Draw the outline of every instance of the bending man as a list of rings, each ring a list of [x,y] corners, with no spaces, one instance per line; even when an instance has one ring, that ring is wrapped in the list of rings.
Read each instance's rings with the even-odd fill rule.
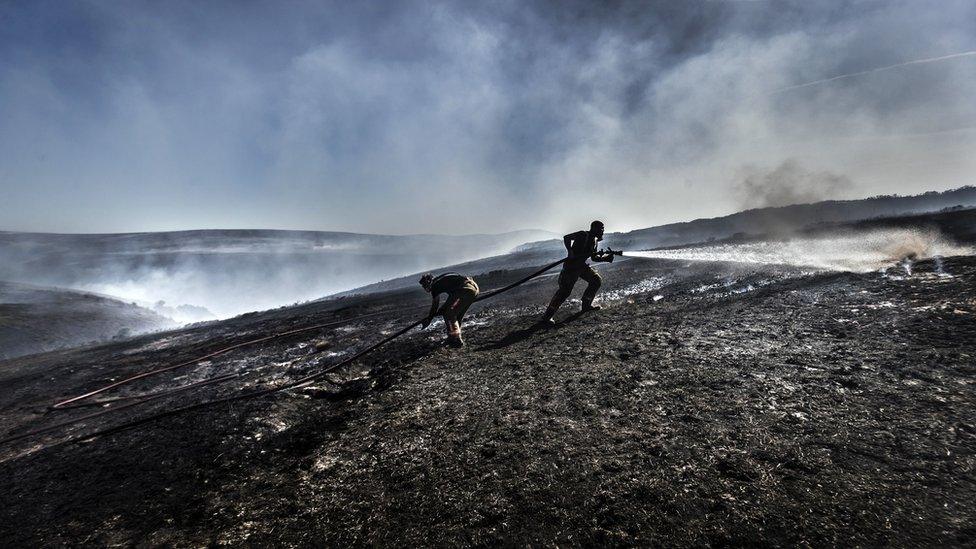
[[[430,311],[423,324],[423,328],[427,328],[437,314],[440,307],[439,302],[440,293],[447,293],[447,299],[440,312],[443,316],[448,334],[447,343],[454,347],[463,347],[463,341],[461,335],[460,323],[466,311],[475,300],[479,292],[479,287],[473,279],[453,272],[448,272],[435,277],[430,274],[423,275],[420,280],[421,286],[433,296]]]
[[[562,268],[558,281],[559,286],[548,307],[542,319],[542,323],[549,324],[554,324],[553,317],[560,306],[570,294],[577,280],[581,278],[587,282],[587,286],[582,297],[582,311],[584,312],[601,308],[592,304],[601,283],[601,277],[592,267],[587,264],[587,260],[591,259],[596,262],[612,262],[613,256],[609,254],[598,254],[597,243],[602,240],[604,233],[604,224],[600,221],[592,221],[589,231],[582,231],[564,235],[564,244],[568,253],[568,257]]]

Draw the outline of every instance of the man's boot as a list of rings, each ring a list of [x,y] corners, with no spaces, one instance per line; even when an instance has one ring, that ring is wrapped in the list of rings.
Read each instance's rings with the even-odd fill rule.
[[[453,334],[448,337],[447,342],[448,345],[454,348],[460,348],[464,346],[464,343],[460,335],[453,335]]]
[[[461,331],[459,322],[453,318],[448,321],[448,337],[446,342],[450,347],[458,348],[463,346],[463,341],[461,338]]]
[[[600,310],[602,307],[598,305],[593,305],[592,302],[588,302],[590,303],[583,303],[581,309],[583,313],[591,311]]]
[[[546,311],[538,323],[541,326],[554,326],[555,322],[553,319],[556,310],[550,307]]]

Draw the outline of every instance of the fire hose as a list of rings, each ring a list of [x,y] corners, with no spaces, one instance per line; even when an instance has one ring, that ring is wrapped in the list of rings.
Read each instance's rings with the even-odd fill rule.
[[[424,320],[418,320],[347,358],[318,372],[303,377],[284,385],[238,394],[163,411],[103,429],[62,440],[59,444],[81,441],[121,431],[157,420],[212,406],[265,396],[307,385],[349,364],[422,324]],[[51,409],[64,409],[69,405],[139,379],[193,364],[207,358],[218,356],[237,348],[293,334],[336,325],[386,313],[382,311],[350,319],[288,331],[226,347],[197,359],[141,373],[78,396],[56,403]],[[135,396],[138,400],[66,421],[0,439],[0,445],[77,424],[94,418],[161,398],[182,390],[233,378],[238,374],[227,374],[221,376],[152,394]],[[530,274],[508,285],[481,295],[474,301],[482,301],[506,292],[535,278],[566,261],[564,258],[549,264]],[[610,260],[621,252],[607,250]],[[112,400],[124,400],[123,396]]]
[[[228,353],[233,350],[263,342],[305,332],[348,324],[365,318],[384,314],[389,311],[381,311],[356,317],[278,333],[228,346],[202,356],[187,361],[137,374],[77,396],[55,403],[49,408],[54,409],[66,409],[72,404],[92,397],[123,385],[148,377],[187,366]]]
[[[419,320],[348,358],[322,370],[281,386],[254,391],[211,400],[163,411],[93,432],[66,439],[61,444],[80,441],[124,430],[160,419],[173,416],[214,405],[228,403],[272,394],[306,385],[344,366],[374,350],[380,346],[401,336],[413,328],[419,325],[423,322]],[[29,431],[0,440],[1,445],[9,442],[55,430],[116,411],[129,408],[167,395],[159,394],[148,398],[101,411],[68,421]]]
[[[361,319],[385,314],[388,310],[343,320],[279,333],[247,341],[220,349],[203,356],[174,365],[163,367],[138,374],[53,404],[50,409],[59,410],[106,404],[128,400],[143,399],[161,394],[169,394],[196,387],[229,379],[237,375],[220,376],[155,393],[133,395],[95,401],[81,404],[77,403],[102,393],[147,377],[188,366],[210,358],[216,357],[236,349],[298,333],[350,323]],[[563,263],[566,258],[552,263],[504,287],[483,294],[476,298],[476,302],[490,298],[510,290],[526,282]]]

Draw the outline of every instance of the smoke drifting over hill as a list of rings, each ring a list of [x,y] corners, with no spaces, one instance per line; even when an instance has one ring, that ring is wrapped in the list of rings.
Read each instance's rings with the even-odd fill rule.
[[[826,171],[815,172],[805,169],[797,160],[791,159],[774,168],[764,168],[749,166],[742,169],[741,178],[735,187],[741,196],[743,208],[777,207],[842,198],[849,194],[855,184],[848,177]]]
[[[439,236],[435,235],[395,236],[339,233],[282,231],[190,231],[184,232],[93,235],[67,235],[24,233],[0,233],[0,280],[25,281],[101,293],[146,306],[180,321],[204,320],[209,315],[187,306],[203,307],[222,318],[242,313],[271,308],[316,298],[376,281],[470,259],[504,253],[523,242],[550,238],[554,235],[540,231],[521,231],[496,235]]]

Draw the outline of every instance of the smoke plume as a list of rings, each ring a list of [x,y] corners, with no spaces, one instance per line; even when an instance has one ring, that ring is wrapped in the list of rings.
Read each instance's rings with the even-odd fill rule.
[[[846,176],[826,171],[812,171],[805,168],[796,159],[788,159],[775,168],[763,168],[755,166],[748,166],[743,168],[735,188],[740,197],[743,208],[756,208],[784,206],[838,198],[848,194],[854,185],[851,179]]]

